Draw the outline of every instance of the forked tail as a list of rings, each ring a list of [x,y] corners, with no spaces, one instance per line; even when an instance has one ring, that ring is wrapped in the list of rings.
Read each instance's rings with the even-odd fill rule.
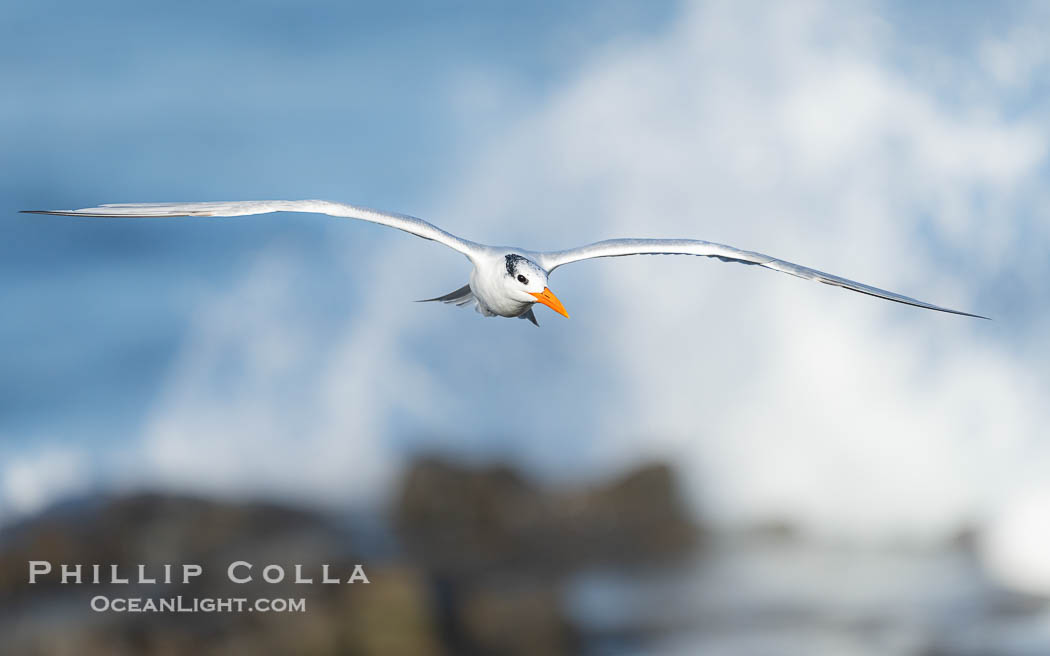
[[[468,284],[456,290],[442,296],[426,299],[422,299],[416,302],[440,302],[454,305],[461,307],[476,303],[476,299],[469,285]],[[534,325],[539,326],[538,322],[533,312],[532,306],[526,311],[517,317],[531,321]]]
[[[475,298],[469,284],[445,295],[433,298],[426,299],[422,299],[416,302],[432,302],[436,301],[448,304],[453,304],[460,307],[470,304]]]

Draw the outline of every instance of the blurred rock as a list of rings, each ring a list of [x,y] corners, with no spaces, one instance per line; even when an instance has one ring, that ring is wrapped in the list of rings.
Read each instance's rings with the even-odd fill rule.
[[[474,468],[445,460],[430,458],[417,461],[405,475],[393,514],[399,534],[414,557],[436,572],[465,575],[512,570],[519,573],[526,570],[542,575],[558,575],[583,567],[610,564],[644,564],[684,556],[694,550],[699,534],[679,496],[670,467],[653,463],[636,469],[606,484],[569,490],[546,490],[516,471],[501,465]]]
[[[662,464],[641,467],[605,484],[569,489],[548,489],[508,466],[472,467],[429,457],[416,462],[405,472],[390,518],[400,540],[375,539],[376,548],[363,561],[351,537],[370,522],[348,523],[314,512],[274,503],[222,501],[153,493],[94,497],[66,503],[0,532],[0,652],[49,656],[217,654],[543,654],[553,656],[580,652],[580,633],[568,618],[563,591],[567,575],[596,566],[664,564],[690,552],[698,535],[679,499],[671,470]],[[131,613],[91,611],[90,598],[96,595],[126,598],[305,598],[306,613]],[[136,565],[145,564],[147,576],[158,576],[164,564],[201,564],[205,573],[190,584],[136,584]],[[93,563],[103,564],[104,583],[60,584],[57,573],[61,564],[85,564],[85,582]],[[365,566],[370,584],[320,584],[323,562],[344,581],[358,562]],[[252,563],[253,583],[230,583],[226,567],[238,559]],[[55,572],[32,586],[28,582],[28,560],[49,560]],[[262,581],[262,569],[270,563],[284,567],[288,577],[276,585]],[[109,564],[118,564],[131,584],[108,584]],[[294,584],[294,564],[302,564],[314,585]]]
[[[571,555],[574,563],[588,565],[599,563],[626,564],[646,564],[684,557],[694,552],[700,534],[679,494],[672,470],[664,463],[653,463],[636,468],[607,484],[584,490],[564,492],[553,496],[559,529],[576,540],[576,552]]]
[[[20,525],[5,528],[0,545],[0,633],[3,637],[2,653],[53,655],[192,654],[443,654],[428,604],[429,585],[424,574],[410,565],[379,564],[367,570],[371,584],[320,585],[319,564],[331,563],[331,570],[345,580],[358,560],[352,556],[348,531],[319,514],[278,504],[221,502],[184,496],[137,494],[70,503]],[[90,610],[89,599],[94,596],[158,598],[174,596],[306,599],[306,613],[98,613]],[[49,560],[57,572],[60,563],[117,563],[134,578],[136,563],[147,564],[147,576],[156,575],[158,563],[198,563],[205,573],[191,584],[60,585],[56,576],[28,585],[28,560]],[[253,563],[251,584],[233,584],[227,578],[226,567],[237,559]],[[262,581],[262,568],[271,563],[284,566],[290,577],[275,585]],[[292,583],[295,563],[303,563],[318,583],[312,586]]]
[[[644,465],[606,484],[568,489],[547,489],[528,479],[523,473],[503,465],[473,467],[438,458],[424,458],[413,464],[405,475],[392,514],[401,541],[413,560],[430,572],[436,609],[444,641],[456,653],[483,654],[569,654],[579,652],[579,631],[568,622],[561,591],[565,577],[579,570],[605,566],[668,564],[693,552],[699,535],[679,497],[670,467],[660,464]]]
[[[579,652],[576,631],[567,620],[558,588],[548,585],[538,585],[530,581],[489,581],[487,585],[476,586],[463,599],[462,616],[464,632],[471,637],[470,651],[475,653],[517,655],[526,656],[536,654],[570,654]]]
[[[297,551],[311,551],[314,541],[341,554],[347,554],[347,538],[342,530],[312,513],[282,505],[259,502],[243,503],[221,502],[186,496],[141,493],[68,502],[22,524],[4,528],[0,551],[0,600],[10,600],[31,590],[36,594],[61,588],[68,592],[71,586],[61,586],[55,577],[48,577],[29,587],[27,576],[27,560],[48,560],[58,568],[58,563],[116,563],[124,566],[123,576],[136,564],[191,563],[215,562],[228,554],[235,560],[279,544],[293,554]]]

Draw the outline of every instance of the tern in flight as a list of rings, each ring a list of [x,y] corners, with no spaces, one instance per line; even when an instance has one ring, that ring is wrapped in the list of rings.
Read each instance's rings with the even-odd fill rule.
[[[758,253],[711,242],[689,239],[610,239],[567,250],[539,252],[513,247],[488,246],[463,239],[418,218],[335,202],[316,200],[293,201],[255,201],[111,204],[75,210],[33,210],[28,213],[89,217],[225,217],[282,212],[316,213],[371,222],[395,228],[444,245],[466,256],[473,265],[469,283],[450,293],[428,300],[466,306],[471,304],[484,316],[519,317],[538,325],[533,309],[535,303],[542,303],[565,317],[569,316],[561,302],[548,287],[548,277],[558,267],[586,259],[635,255],[691,255],[717,258],[721,261],[755,265],[917,307],[979,318],[985,317],[939,306]]]

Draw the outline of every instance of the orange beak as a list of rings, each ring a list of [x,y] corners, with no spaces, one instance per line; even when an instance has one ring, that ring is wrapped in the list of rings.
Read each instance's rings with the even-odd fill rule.
[[[537,299],[537,302],[541,303],[551,308],[551,309],[567,318],[569,317],[569,315],[560,301],[551,291],[549,288],[545,287],[542,293],[529,293]]]

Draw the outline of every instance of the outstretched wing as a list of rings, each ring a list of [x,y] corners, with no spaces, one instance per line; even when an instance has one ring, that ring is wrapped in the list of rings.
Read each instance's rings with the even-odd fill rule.
[[[325,214],[331,216],[361,220],[396,228],[426,239],[441,243],[469,257],[478,251],[478,245],[458,237],[416,217],[323,200],[302,200],[292,201],[272,200],[262,201],[106,204],[96,207],[73,210],[27,210],[23,212],[29,213],[91,217],[118,217],[129,218],[190,216],[199,217],[225,217],[262,214],[281,211]]]
[[[942,307],[912,298],[755,252],[741,250],[730,246],[698,240],[624,239],[612,239],[568,250],[547,252],[540,254],[540,264],[549,272],[563,265],[586,259],[635,255],[688,255],[713,257],[725,262],[734,262],[759,266],[900,303],[933,310],[984,319],[988,317]]]

